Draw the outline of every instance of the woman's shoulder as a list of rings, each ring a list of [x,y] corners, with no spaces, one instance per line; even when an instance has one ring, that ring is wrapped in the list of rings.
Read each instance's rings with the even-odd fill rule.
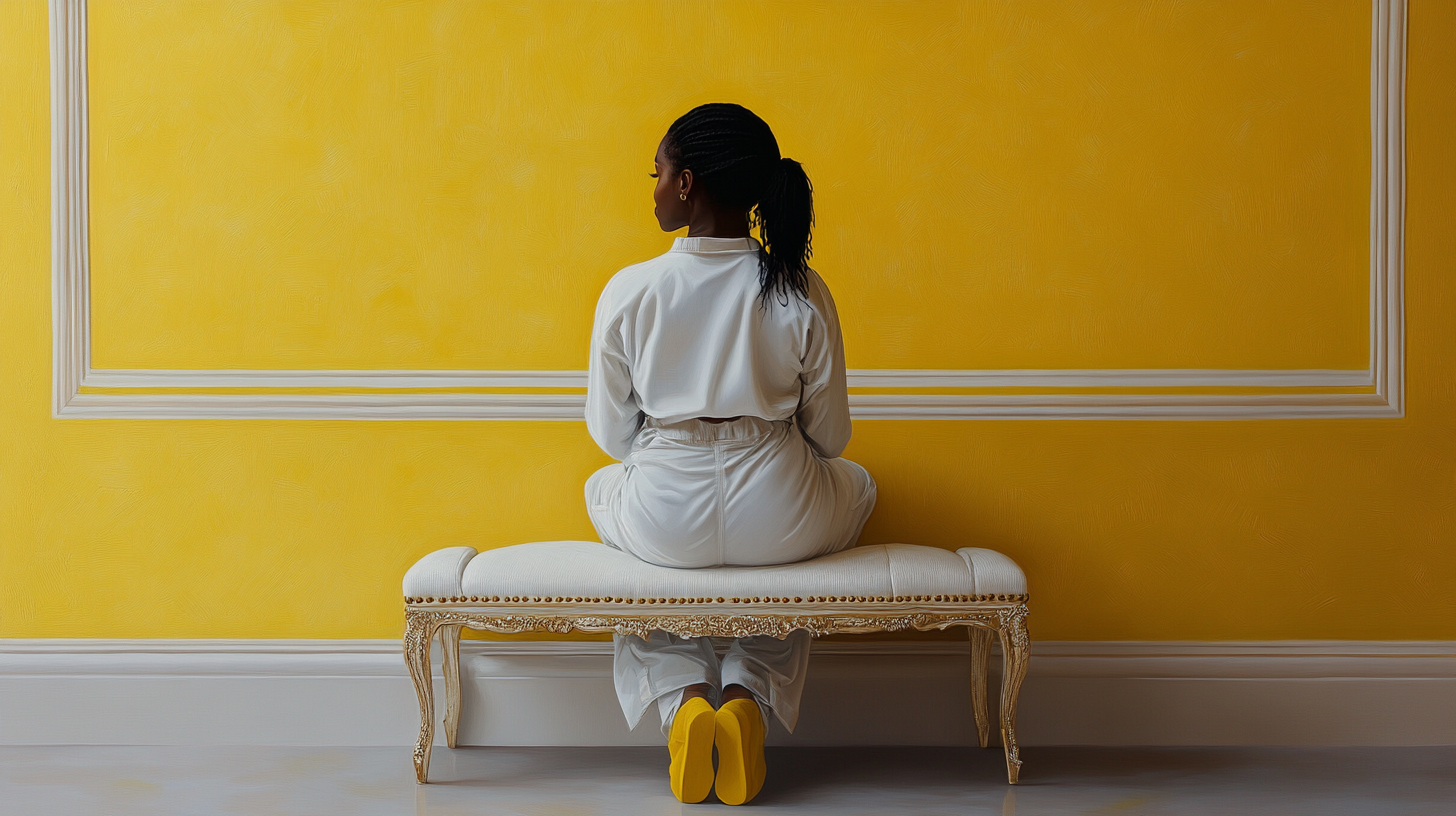
[[[829,314],[825,317],[832,317],[835,309],[834,300],[827,283],[817,271],[811,267],[806,269],[806,293],[811,304],[816,310],[826,310]]]
[[[660,279],[670,265],[669,254],[665,254],[624,267],[615,273],[606,284],[601,295],[603,300],[611,299],[618,301],[631,299],[644,293],[652,287],[653,283]]]

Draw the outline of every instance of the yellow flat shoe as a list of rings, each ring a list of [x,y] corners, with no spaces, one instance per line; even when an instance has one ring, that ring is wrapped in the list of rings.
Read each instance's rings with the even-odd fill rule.
[[[674,716],[668,744],[671,757],[670,780],[672,791],[678,800],[684,803],[699,803],[706,798],[713,785],[714,773],[712,754],[715,735],[715,712],[706,699],[695,697],[682,704]]]
[[[715,718],[715,743],[718,751],[719,763],[715,784],[715,790],[720,801],[729,805],[742,805],[755,797],[762,787],[766,773],[764,754],[765,727],[759,706],[752,699],[736,699],[725,703],[717,712]]]

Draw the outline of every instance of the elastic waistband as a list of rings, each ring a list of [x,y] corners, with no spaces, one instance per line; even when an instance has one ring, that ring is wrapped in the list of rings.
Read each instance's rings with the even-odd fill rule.
[[[780,426],[791,424],[786,420],[773,421],[751,416],[744,416],[727,422],[711,423],[695,418],[669,423],[663,423],[653,417],[647,417],[643,427],[654,429],[658,435],[690,444],[708,446],[718,443],[753,441],[772,434]]]

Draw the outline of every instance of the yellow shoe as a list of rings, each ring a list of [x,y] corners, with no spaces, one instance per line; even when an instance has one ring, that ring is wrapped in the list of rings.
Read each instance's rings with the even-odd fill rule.
[[[674,716],[668,743],[671,757],[670,782],[673,793],[679,801],[686,803],[699,803],[705,799],[712,787],[714,776],[712,754],[715,731],[714,709],[704,698],[694,697],[682,704]]]
[[[741,805],[753,799],[762,787],[766,772],[764,753],[765,727],[759,706],[753,699],[734,699],[722,705],[715,715],[715,739],[719,760],[715,788],[718,798],[726,805]]]

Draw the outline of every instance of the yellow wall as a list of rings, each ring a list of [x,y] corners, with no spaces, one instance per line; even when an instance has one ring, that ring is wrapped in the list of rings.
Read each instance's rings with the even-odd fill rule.
[[[91,18],[94,358],[98,368],[581,368],[595,296],[614,270],[662,251],[651,213],[651,157],[668,122],[697,102],[733,98],[762,113],[818,184],[816,255],[847,317],[846,350],[854,368],[1364,368],[1366,354],[1370,15],[1367,0],[1141,6],[1123,3],[851,2],[435,2],[422,4],[93,0]]]
[[[1152,367],[1361,368],[1366,364],[1369,6],[1364,2],[1116,3],[787,3],[200,3],[91,0],[92,219],[95,365],[108,368],[581,368],[594,295],[613,270],[666,246],[650,217],[650,153],[670,118],[702,100],[738,99],[763,114],[814,177],[820,201],[815,261],[838,294],[852,368]],[[1204,422],[860,421],[848,454],[877,475],[881,501],[863,539],[998,548],[1025,566],[1034,592],[1033,636],[1049,639],[1456,638],[1456,331],[1456,99],[1456,58],[1442,39],[1456,22],[1456,5],[1417,0],[1411,9],[1406,293],[1409,415],[1403,420]],[[577,422],[60,421],[50,417],[48,64],[44,1],[0,3],[0,637],[389,637],[400,630],[398,577],[418,555],[441,546],[593,536],[580,500],[583,479],[606,461]]]

